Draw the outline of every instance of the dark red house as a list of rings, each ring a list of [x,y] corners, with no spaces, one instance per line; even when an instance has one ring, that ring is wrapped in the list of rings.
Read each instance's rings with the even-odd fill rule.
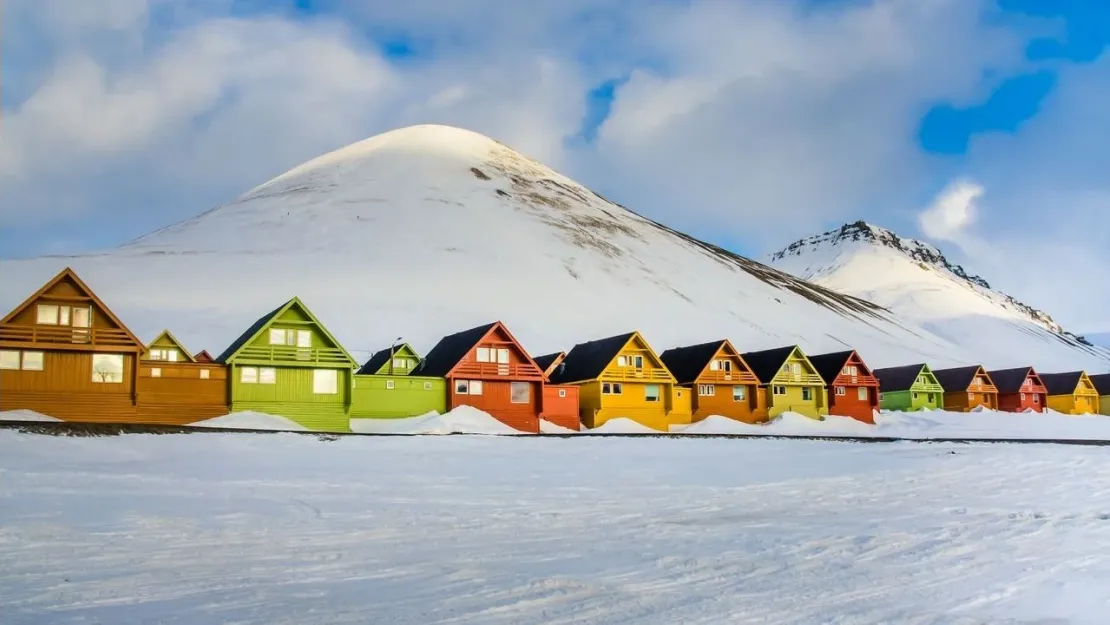
[[[502,323],[498,321],[447,336],[440,340],[412,372],[416,376],[443,377],[447,379],[447,410],[463,405],[472,406],[489,414],[500,421],[520,431],[538,433],[546,376],[527,352]]]
[[[1046,407],[1047,391],[1039,375],[1032,367],[1014,368],[987,372],[998,391],[998,410],[1009,412],[1024,412],[1030,410],[1037,412],[1043,412]]]
[[[875,411],[879,409],[879,383],[857,352],[851,350],[808,356],[811,362],[828,387],[829,407],[829,414],[851,417],[863,422],[873,424]]]

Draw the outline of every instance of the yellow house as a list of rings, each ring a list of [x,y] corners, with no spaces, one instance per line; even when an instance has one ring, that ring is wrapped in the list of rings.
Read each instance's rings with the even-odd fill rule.
[[[1110,373],[1089,376],[1095,388],[1099,395],[1099,414],[1110,416]]]
[[[1090,378],[1084,371],[1068,372],[1069,373],[1041,374],[1042,381],[1047,391],[1047,405],[1049,409],[1065,414],[1077,415],[1086,414],[1099,414],[1100,410],[1099,394]]]
[[[582,424],[588,428],[596,428],[613,418],[627,418],[654,429],[667,432],[671,424],[686,424],[691,422],[691,399],[689,390],[677,387],[675,378],[664,365],[659,357],[637,331],[575,345],[550,375],[551,384],[573,384],[580,387],[579,404]]]
[[[760,388],[765,393],[769,419],[786,412],[795,412],[814,419],[819,419],[828,414],[828,397],[825,383],[812,364],[799,347],[791,346],[769,350],[746,353],[742,355],[760,381]]]

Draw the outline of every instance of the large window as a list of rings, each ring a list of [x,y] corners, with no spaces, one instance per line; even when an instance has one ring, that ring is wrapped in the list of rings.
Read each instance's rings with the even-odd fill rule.
[[[660,402],[660,386],[655,384],[645,385],[645,401],[650,402]]]
[[[257,367],[242,367],[240,370],[240,382],[244,384],[254,384],[258,383],[259,372]]]
[[[308,330],[302,330],[275,328],[271,328],[269,332],[269,341],[270,345],[274,345],[295,346],[301,348],[312,348],[312,333]]]
[[[117,354],[93,354],[92,359],[92,381],[95,383],[122,383],[124,372],[124,356]]]
[[[313,372],[313,394],[338,394],[338,371],[330,369],[315,369]]]
[[[510,399],[511,403],[523,404],[530,402],[530,396],[531,384],[527,382],[512,382],[510,385]]]
[[[37,309],[37,323],[44,325],[58,325],[59,306],[55,305],[38,304]]]
[[[258,383],[263,384],[276,384],[276,369],[271,367],[263,367],[258,369]]]
[[[737,402],[745,401],[747,396],[747,387],[742,385],[733,386],[733,400]]]
[[[506,348],[478,347],[476,351],[476,362],[487,363],[510,364],[510,350]]]
[[[19,351],[11,350],[0,350],[0,370],[20,370],[21,356]]]
[[[857,392],[857,396],[859,401],[865,401],[869,400],[869,391],[867,387],[858,387]]]
[[[58,325],[85,328],[89,327],[90,311],[89,307],[73,307],[65,305],[39,304],[36,311],[36,322],[41,325]]]

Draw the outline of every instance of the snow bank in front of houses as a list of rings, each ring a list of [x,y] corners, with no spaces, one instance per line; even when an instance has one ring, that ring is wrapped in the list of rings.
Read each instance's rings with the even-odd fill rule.
[[[485,412],[470,406],[463,405],[441,415],[435,412],[416,417],[391,419],[369,418],[361,418],[351,419],[350,425],[352,432],[368,434],[446,435],[451,434],[512,435],[526,434],[503,423]]]
[[[53,417],[29,410],[12,410],[0,412],[0,421],[35,422],[61,422],[62,420]]]
[[[188,424],[191,427],[199,427],[229,429],[267,430],[272,431],[309,431],[309,429],[291,420],[281,416],[251,411],[242,411]]]
[[[544,434],[577,434],[581,431],[565,427],[549,421],[541,419],[540,422],[540,431]]]
[[[621,417],[608,420],[600,426],[586,431],[592,434],[664,434],[664,432],[654,429],[628,418]]]

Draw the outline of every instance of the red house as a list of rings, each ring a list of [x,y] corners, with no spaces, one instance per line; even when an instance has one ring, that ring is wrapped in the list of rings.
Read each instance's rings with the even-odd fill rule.
[[[998,409],[1007,412],[1023,412],[1028,411],[1043,412],[1046,406],[1047,390],[1043,384],[1039,375],[1031,366],[1010,369],[991,371],[988,374],[998,391]]]
[[[808,356],[811,362],[828,387],[829,407],[829,414],[851,417],[866,423],[874,424],[874,414],[879,406],[879,383],[857,352],[850,350],[846,351]]]
[[[495,322],[443,337],[413,371],[411,375],[447,378],[448,410],[467,404],[483,411],[509,426],[521,431],[539,433],[546,375],[501,322]]]

